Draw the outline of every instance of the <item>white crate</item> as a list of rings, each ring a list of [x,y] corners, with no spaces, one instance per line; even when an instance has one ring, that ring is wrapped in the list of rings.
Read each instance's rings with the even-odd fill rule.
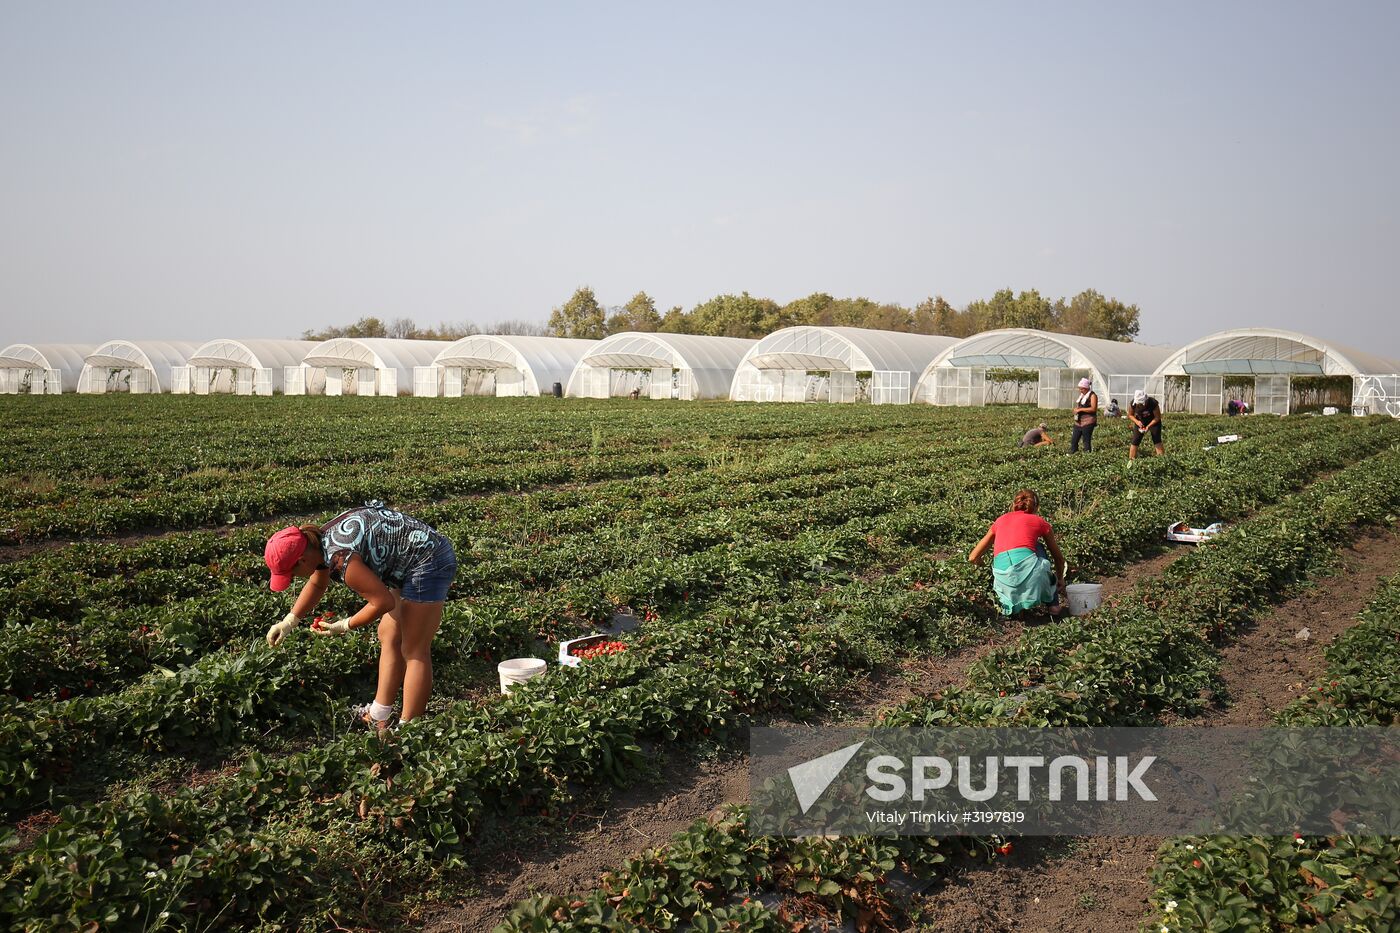
[[[584,648],[612,640],[613,636],[600,633],[590,635],[568,640],[560,643],[559,650],[559,664],[566,666],[577,666],[581,663],[581,659],[571,654],[571,650],[575,647]]]

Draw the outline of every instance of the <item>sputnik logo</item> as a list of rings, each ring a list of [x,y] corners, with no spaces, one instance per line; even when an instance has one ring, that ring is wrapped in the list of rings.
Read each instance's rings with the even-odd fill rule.
[[[788,773],[804,816],[866,742],[862,741],[828,754],[789,768]]]

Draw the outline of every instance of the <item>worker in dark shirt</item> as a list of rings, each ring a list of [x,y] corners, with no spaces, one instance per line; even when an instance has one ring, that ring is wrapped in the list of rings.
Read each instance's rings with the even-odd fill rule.
[[[1162,440],[1162,428],[1161,409],[1158,401],[1143,390],[1136,390],[1128,415],[1134,426],[1130,439],[1129,456],[1130,462],[1137,458],[1140,443],[1144,435],[1150,435],[1153,441],[1155,455],[1160,456],[1164,454],[1164,448]]]
[[[1019,447],[1035,447],[1052,445],[1053,441],[1048,432],[1048,427],[1046,423],[1041,423],[1038,427],[1028,430],[1023,436],[1019,443]]]

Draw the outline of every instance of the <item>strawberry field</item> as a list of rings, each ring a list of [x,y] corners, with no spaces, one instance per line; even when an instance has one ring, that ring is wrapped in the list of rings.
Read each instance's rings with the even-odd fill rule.
[[[1166,456],[1126,466],[1127,427],[1105,423],[1090,456],[1015,447],[1035,410],[471,399],[0,397],[0,690],[0,809],[4,815],[0,921],[8,929],[391,928],[453,923],[479,897],[485,844],[572,836],[578,806],[675,762],[742,748],[747,725],[833,717],[852,689],[1003,637],[986,569],[967,564],[966,552],[1022,485],[1036,489],[1077,580],[1112,580],[1159,550],[1169,522],[1229,523],[1227,534],[1154,573],[1133,573],[1123,595],[1090,616],[1025,630],[987,650],[950,687],[877,705],[886,725],[1145,725],[1200,714],[1219,682],[1220,650],[1263,607],[1334,567],[1334,555],[1365,527],[1388,527],[1400,506],[1400,423],[1385,418],[1172,418]],[[884,884],[890,874],[942,878],[955,865],[1007,857],[1007,840],[776,840],[748,838],[740,806],[615,866],[588,890],[548,890],[490,918],[508,929],[784,929],[845,919],[871,930],[913,924],[919,911]],[[371,695],[378,645],[370,633],[323,639],[298,628],[275,650],[262,637],[291,601],[268,590],[261,545],[278,526],[325,518],[374,497],[431,522],[455,542],[460,568],[434,648],[436,685],[427,716],[383,737],[350,731],[348,709]],[[1326,866],[1351,894],[1317,900],[1317,889],[1220,894],[1220,882],[1256,888],[1274,872],[1276,840],[1174,843],[1155,876],[1154,924],[1231,928],[1226,918],[1327,920],[1334,909],[1368,929],[1378,892],[1394,890],[1393,845],[1352,838],[1308,841],[1276,856]],[[1395,693],[1391,588],[1330,657],[1325,684],[1284,714],[1288,721],[1393,723]],[[597,631],[619,612],[637,617],[639,627],[579,654],[576,668],[556,665],[559,642]],[[551,660],[548,674],[500,696],[495,663],[527,655]],[[1184,844],[1212,846],[1208,875],[1176,870]],[[345,587],[332,589],[323,610],[344,617],[359,607]],[[1203,450],[1228,429],[1242,440]]]

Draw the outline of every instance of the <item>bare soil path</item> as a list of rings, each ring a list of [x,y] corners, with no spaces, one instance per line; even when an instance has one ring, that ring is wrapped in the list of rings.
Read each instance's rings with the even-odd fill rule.
[[[1136,931],[1149,910],[1149,874],[1161,839],[1090,837],[1071,840],[1025,839],[1002,864],[964,871],[922,899],[922,921],[928,929],[991,933],[1006,931]],[[1265,726],[1324,669],[1323,649],[1353,624],[1384,578],[1400,570],[1400,532],[1393,529],[1362,534],[1341,556],[1343,566],[1261,616],[1222,652],[1222,676],[1231,702],[1189,721],[1192,726]],[[1308,628],[1308,639],[1296,638],[1302,628]]]

